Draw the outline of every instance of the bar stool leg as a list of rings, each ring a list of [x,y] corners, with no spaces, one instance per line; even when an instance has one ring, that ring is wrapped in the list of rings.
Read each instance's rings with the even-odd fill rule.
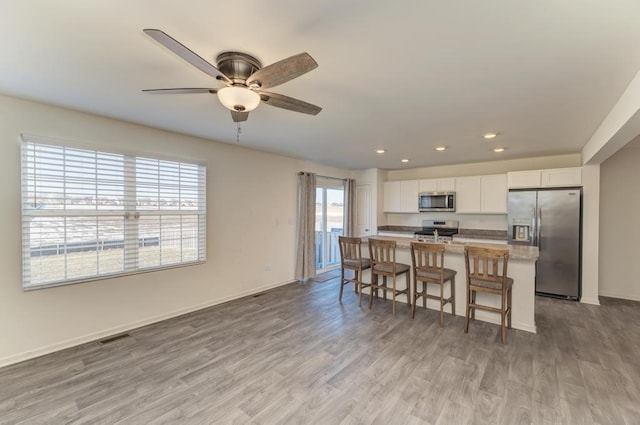
[[[370,290],[371,293],[369,301],[369,309],[373,308],[372,307],[374,286],[375,286],[376,297],[377,299],[377,295],[378,289],[377,290],[378,279],[378,275],[373,272],[373,269],[371,274],[372,282],[372,286],[370,287],[371,291]]]
[[[343,291],[345,283],[345,279],[344,276],[345,272],[344,268],[341,268],[341,276],[340,287],[339,300],[341,303],[342,299]]]
[[[514,288],[509,288],[508,291],[508,328],[511,329],[511,323],[512,305],[512,289]]]
[[[411,308],[411,315],[412,319],[415,318],[415,311],[418,297],[417,284],[417,280],[414,274],[413,285],[413,302]]]
[[[411,310],[411,308],[413,304],[411,296],[410,274],[408,270],[406,273],[406,295],[408,306]]]
[[[501,305],[502,309],[501,316],[501,338],[502,344],[505,344],[506,340],[506,307],[506,294],[504,290],[501,297]]]
[[[465,318],[465,322],[464,333],[468,333],[470,315],[471,305],[471,295],[473,291],[470,288],[467,292],[467,302]]]
[[[361,307],[362,295],[362,290],[363,290],[362,286],[362,282],[361,277],[358,279],[357,288],[359,303],[358,302],[359,307]],[[359,276],[362,276],[362,272],[361,272]]]
[[[440,327],[443,327],[444,319],[444,282],[441,282],[440,287]]]
[[[455,315],[455,276],[453,276],[450,281],[450,285],[451,303],[451,312],[454,317]]]
[[[395,274],[392,278],[392,284],[393,288],[392,293],[392,314],[395,318],[395,310],[396,290],[396,278]]]

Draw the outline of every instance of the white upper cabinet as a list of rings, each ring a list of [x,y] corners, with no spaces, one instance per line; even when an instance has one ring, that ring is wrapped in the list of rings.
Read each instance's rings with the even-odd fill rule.
[[[419,198],[419,180],[407,180],[405,181],[401,181],[401,212],[412,213],[419,213]]]
[[[507,178],[506,174],[493,175],[476,176],[456,178],[456,212],[464,214],[507,214]]]
[[[401,202],[400,181],[394,181],[390,182],[384,182],[383,189],[383,202],[384,212],[401,212]]]
[[[508,192],[507,185],[507,174],[499,174],[497,175],[487,175],[481,177],[481,213],[507,214],[507,196]]]
[[[408,180],[404,181],[400,181],[384,182],[383,191],[384,189],[383,198],[384,212],[399,213],[418,213],[418,204],[419,182],[418,180]]]
[[[507,173],[508,187],[511,188],[535,188],[540,187],[541,183],[541,170],[531,170],[527,171],[509,172]]]
[[[582,186],[582,167],[572,167],[570,168],[520,171],[507,173],[508,179],[508,189],[523,188],[557,187]]]
[[[541,182],[543,187],[582,186],[582,167],[574,167],[570,168],[541,170]]]
[[[419,180],[419,192],[451,192],[455,191],[455,178],[438,178],[436,179],[425,179]]]
[[[456,193],[456,213],[481,213],[481,190],[482,184],[480,176],[473,176],[471,177],[460,177],[455,179],[456,183],[455,189]]]

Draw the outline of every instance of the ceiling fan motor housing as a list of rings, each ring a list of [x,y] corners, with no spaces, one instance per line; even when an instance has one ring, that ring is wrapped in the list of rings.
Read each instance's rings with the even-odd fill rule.
[[[246,86],[246,82],[247,78],[260,69],[262,65],[259,60],[252,56],[244,53],[231,51],[221,53],[216,58],[218,69],[231,80],[234,85],[239,84]]]

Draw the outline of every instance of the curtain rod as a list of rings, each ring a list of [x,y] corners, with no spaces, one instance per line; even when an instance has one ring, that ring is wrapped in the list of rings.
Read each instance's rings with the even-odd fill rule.
[[[346,181],[350,179],[346,178],[339,178],[335,177],[327,176],[316,174],[316,177],[324,178],[329,179],[333,179],[335,180]],[[302,175],[306,173],[304,172],[299,172],[298,175]]]

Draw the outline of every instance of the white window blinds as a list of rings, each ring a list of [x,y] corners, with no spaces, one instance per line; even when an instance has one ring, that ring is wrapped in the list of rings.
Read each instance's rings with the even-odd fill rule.
[[[206,257],[206,169],[202,165],[68,147],[31,140],[28,136],[23,136],[22,157],[22,183],[23,287],[27,289],[71,283],[156,269],[203,262]]]

